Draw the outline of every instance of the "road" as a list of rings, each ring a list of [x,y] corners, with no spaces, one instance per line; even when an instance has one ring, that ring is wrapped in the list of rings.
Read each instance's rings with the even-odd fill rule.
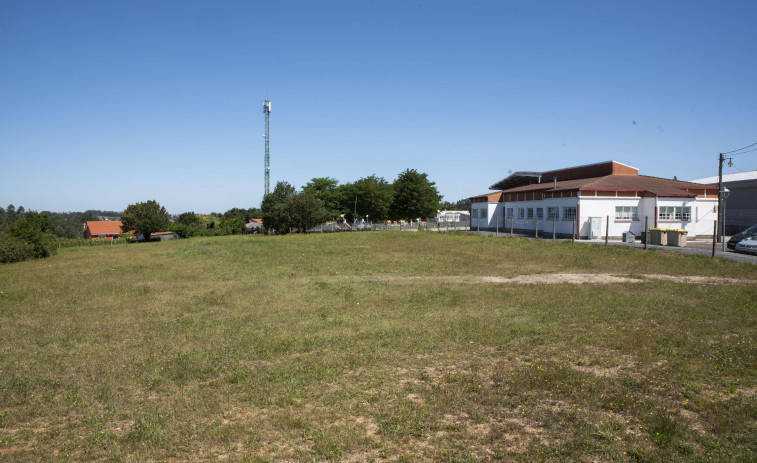
[[[648,245],[648,249],[655,249],[661,251],[710,256],[712,255],[712,240],[689,240],[685,247],[659,246],[654,246]],[[757,264],[757,256],[738,253],[729,250],[723,251],[722,243],[717,243],[715,256],[742,262]],[[644,245],[641,243],[626,243],[619,241],[610,240],[607,245],[618,246],[625,246],[643,249]],[[601,246],[605,245],[604,240],[577,240],[576,243]],[[482,231],[478,234],[489,236],[495,236],[496,232],[490,232]],[[500,232],[499,237],[509,237],[509,233],[504,233]],[[535,239],[532,237],[528,237],[521,235],[515,235],[522,238]],[[470,233],[476,233],[475,230]]]

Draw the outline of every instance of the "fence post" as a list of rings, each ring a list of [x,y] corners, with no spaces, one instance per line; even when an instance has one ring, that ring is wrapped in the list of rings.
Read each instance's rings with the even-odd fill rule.
[[[514,219],[514,215],[515,214],[511,215],[511,218],[510,223],[511,221],[510,228],[510,237],[513,237],[513,233]]]
[[[556,225],[555,218],[554,214],[552,218],[553,226],[553,241],[555,241],[556,237]]]
[[[648,216],[645,216],[645,224],[644,229],[645,227],[644,240],[644,248],[646,251],[649,238],[648,220]]]
[[[498,235],[499,229],[499,216],[497,216],[496,219],[496,227],[495,236],[500,236]]]
[[[535,216],[535,238],[538,239],[538,216]]]
[[[575,228],[576,224],[575,220],[572,220],[572,241],[575,242],[575,235],[576,231]]]
[[[714,222],[714,229],[712,247],[712,256],[714,259],[715,255],[716,243],[718,226],[717,221],[716,219]]]
[[[609,234],[609,216],[610,215],[606,216],[606,227],[605,242],[605,246],[609,245],[608,244]]]

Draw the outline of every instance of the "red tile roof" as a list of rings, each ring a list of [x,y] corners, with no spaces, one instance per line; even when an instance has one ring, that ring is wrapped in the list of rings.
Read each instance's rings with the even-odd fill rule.
[[[706,190],[715,197],[717,193],[717,187],[708,186],[696,183],[639,175],[612,174],[607,176],[563,181],[558,181],[556,189],[553,182],[547,182],[539,184],[533,184],[504,190],[504,193],[513,193],[531,191],[549,191],[553,192],[574,190],[585,191],[627,191],[648,192],[657,196],[668,197],[694,197],[699,192]]]
[[[122,223],[121,221],[86,221],[86,227],[89,231],[91,235],[111,235],[118,234],[122,233],[121,229]]]

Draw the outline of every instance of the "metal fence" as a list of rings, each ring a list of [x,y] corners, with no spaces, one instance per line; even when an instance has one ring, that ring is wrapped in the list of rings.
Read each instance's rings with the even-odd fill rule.
[[[468,230],[470,225],[468,221],[462,222],[435,222],[432,218],[427,221],[413,222],[364,222],[344,223],[329,222],[313,227],[306,231],[309,233],[330,233],[341,232],[364,231],[407,231],[430,230]]]

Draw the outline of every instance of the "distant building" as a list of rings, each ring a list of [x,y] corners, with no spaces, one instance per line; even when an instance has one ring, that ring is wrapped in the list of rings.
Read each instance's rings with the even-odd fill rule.
[[[245,224],[247,234],[248,233],[254,233],[258,231],[263,225],[263,219],[261,218],[251,218],[247,224]]]
[[[468,222],[470,219],[470,211],[454,211],[444,210],[442,211],[438,211],[435,218],[437,222],[445,222],[449,223],[464,222]]]
[[[729,190],[726,194],[724,206],[726,230],[725,231],[726,235],[735,234],[753,225],[757,224],[757,171],[751,171],[734,174],[723,175],[723,185]],[[718,183],[718,176],[693,180],[693,182],[717,187]]]
[[[532,234],[538,229],[540,237],[552,233],[553,227],[557,235],[588,239],[600,239],[608,235],[616,239],[629,231],[639,237],[645,230],[645,219],[649,227],[686,229],[690,237],[712,237],[717,205],[717,188],[696,183],[639,175],[638,169],[615,161],[600,163],[542,172],[527,171],[514,173],[494,184],[490,189],[499,191],[471,197],[471,228],[486,230],[500,229]]]
[[[84,239],[110,239],[117,238],[122,233],[121,229],[122,223],[121,221],[87,221],[84,225]]]
[[[161,232],[150,233],[150,241],[165,241],[169,240],[178,239],[179,237],[177,233],[169,231]]]

